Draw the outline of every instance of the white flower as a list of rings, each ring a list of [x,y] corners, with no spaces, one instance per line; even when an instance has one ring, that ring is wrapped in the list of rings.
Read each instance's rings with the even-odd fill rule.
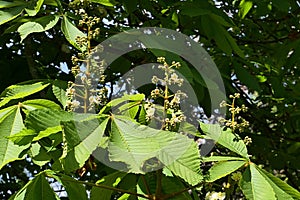
[[[73,100],[72,103],[72,107],[77,108],[80,106],[80,102],[76,100]]]
[[[214,192],[208,192],[206,195],[205,200],[224,200],[226,196],[225,193],[220,192],[216,192],[212,191]]]

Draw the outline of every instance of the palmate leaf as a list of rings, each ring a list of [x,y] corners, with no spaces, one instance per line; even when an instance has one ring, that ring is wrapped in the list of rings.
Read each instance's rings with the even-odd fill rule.
[[[238,154],[247,159],[249,159],[249,158],[246,146],[243,141],[239,139],[228,129],[225,131],[223,131],[219,124],[205,124],[200,122],[200,126],[203,131],[207,136],[209,138],[214,140],[219,144]]]
[[[246,164],[246,161],[222,161],[213,165],[208,172],[208,178],[207,182],[214,182],[214,181],[226,176],[231,173],[237,170],[241,167]]]
[[[27,146],[21,147],[15,144],[6,137],[12,136],[17,133],[21,131],[24,127],[22,116],[20,111],[20,107],[16,105],[17,106],[13,106],[0,110],[0,169],[8,163],[17,160],[21,159],[20,154],[23,150],[27,148]]]
[[[114,115],[112,120],[111,129],[111,135],[108,147],[109,153],[109,158],[113,161],[126,163],[128,166],[129,172],[136,173],[145,173],[148,169],[146,163],[151,159],[155,160],[155,158],[165,165],[177,175],[182,178],[187,182],[194,185],[200,182],[202,178],[199,172],[200,158],[197,146],[194,141],[184,136],[177,133],[155,129],[138,124],[127,117]]]
[[[30,180],[18,193],[10,198],[9,200],[34,200],[32,199],[38,200],[36,199],[45,200],[52,200],[54,199],[59,200],[59,198],[54,192],[50,186],[47,180],[46,180],[44,172],[42,172],[37,175],[36,175],[34,179]]]
[[[64,139],[66,144],[62,157],[60,158],[60,162],[64,170],[68,172],[75,170],[83,166],[85,162],[97,147],[101,141],[104,136],[104,131],[105,131],[108,120],[107,116],[103,116],[101,117],[95,117],[91,119],[83,121],[68,121],[62,122]]]
[[[123,172],[118,171],[116,172],[115,172],[103,177],[98,181],[95,183],[98,184],[113,187],[117,187],[120,182],[124,176],[128,175],[127,174]],[[100,198],[101,196],[101,200],[110,200],[112,195],[114,191],[98,187],[93,187],[91,191],[91,200],[96,200]]]

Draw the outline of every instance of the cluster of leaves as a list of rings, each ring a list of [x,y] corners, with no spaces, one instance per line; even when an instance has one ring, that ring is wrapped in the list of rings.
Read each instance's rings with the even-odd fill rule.
[[[99,198],[104,199],[155,199],[197,199],[215,191],[225,191],[227,198],[238,198],[241,192],[249,199],[299,199],[299,192],[260,167],[262,165],[269,171],[274,170],[278,176],[287,177],[289,184],[296,188],[299,186],[299,109],[299,46],[299,6],[297,1],[263,1],[259,0],[247,1],[184,1],[176,2],[131,0],[114,2],[106,0],[78,1],[51,0],[25,1],[0,1],[0,26],[1,80],[0,123],[0,156],[1,180],[6,180],[1,194],[5,199],[14,194],[10,199],[59,199],[57,189],[48,183],[59,183],[67,193],[69,199]],[[85,38],[90,31],[80,25],[80,8],[84,8],[87,14],[105,19],[98,24],[102,32],[91,40],[90,47],[97,44],[115,33],[131,28],[153,26],[175,29],[198,40],[213,57],[224,79],[228,93],[240,92],[241,97],[236,103],[245,104],[250,111],[240,115],[250,123],[249,128],[237,133],[241,136],[250,135],[253,142],[249,149],[252,155],[251,160],[244,143],[233,135],[229,129],[223,130],[217,125],[201,124],[201,128],[208,138],[218,140],[217,155],[206,158],[199,157],[196,144],[185,137],[174,132],[158,130],[142,126],[143,133],[151,135],[156,132],[157,137],[150,142],[147,138],[132,138],[132,134],[141,132],[135,120],[145,118],[147,113],[142,111],[144,96],[128,96],[106,104],[107,108],[129,101],[127,114],[111,116],[104,110],[96,115],[77,115],[65,111],[67,83],[59,80],[73,80],[72,75],[63,73],[60,67],[65,62],[70,70],[72,66],[71,57],[78,52],[85,52],[87,47],[78,43],[78,38]],[[127,53],[115,61],[106,72],[106,82],[113,86],[116,78],[130,70],[134,65],[153,61],[156,56],[163,56],[170,60],[179,61],[182,66],[178,71],[183,74],[195,89],[197,97],[207,116],[211,115],[210,100],[206,97],[207,87],[191,66],[178,56],[151,48],[151,50]],[[161,173],[145,173],[147,167],[153,167],[151,158],[155,155],[134,160],[125,159],[128,154],[114,154],[114,146],[129,150],[123,142],[124,138],[137,154],[146,151],[152,152],[174,137],[191,145],[186,152],[172,164],[168,160],[171,155],[160,155],[160,160],[166,164]],[[110,161],[125,163],[130,173],[125,173],[114,170],[94,160],[90,155],[97,148],[108,149]],[[185,130],[198,136],[197,129],[187,125]],[[142,93],[149,96],[153,88],[142,88]],[[40,80],[11,85],[31,78]],[[183,147],[174,143],[174,151]],[[34,178],[30,181],[27,176],[31,173]],[[24,173],[23,168],[30,171]],[[145,150],[145,143],[149,145]]]
[[[64,111],[61,106],[52,101],[44,99],[38,99],[19,101],[21,99],[51,86],[51,90],[61,104],[65,102],[61,94],[65,92],[55,81],[42,81],[10,86],[1,94],[2,99],[0,105],[5,108],[0,110],[1,116],[1,168],[3,168],[6,164],[29,156],[33,163],[40,166],[47,166],[48,169],[40,172],[19,191],[13,195],[10,199],[60,199],[49,184],[49,178],[53,178],[64,187],[69,199],[87,199],[86,189],[90,192],[91,199],[108,199],[121,195],[118,199],[141,197],[145,199],[192,199],[197,197],[196,191],[208,184],[237,171],[243,171],[242,176],[235,178],[230,178],[232,185],[225,190],[229,190],[236,182],[248,199],[296,199],[300,197],[300,193],[278,178],[272,175],[250,161],[246,146],[242,140],[238,140],[234,134],[228,128],[225,132],[219,125],[201,124],[202,131],[207,134],[206,138],[217,140],[219,144],[233,152],[237,156],[213,156],[200,158],[196,143],[187,137],[174,132],[159,130],[138,124],[133,120],[137,115],[141,115],[130,102],[143,102],[144,95],[139,95],[126,96],[120,99],[115,99],[108,104],[109,107],[130,100],[127,106],[120,108],[132,110],[129,116],[123,115],[89,114],[77,114]],[[96,182],[83,182],[67,174],[86,167],[86,161],[95,166],[90,157],[95,148],[108,149],[109,161],[125,163],[129,173],[121,172],[110,168],[110,173],[102,177]],[[145,169],[154,166],[146,162],[154,156],[164,165],[161,176],[157,176],[150,172],[145,174]],[[209,163],[216,162],[204,175],[200,169],[200,163]],[[182,149],[184,153],[173,161],[173,156]],[[91,186],[89,190],[82,185]],[[142,132],[144,137],[137,137]],[[143,115],[137,118],[145,117],[145,111]],[[108,136],[104,133],[109,131]],[[17,99],[17,104],[13,104]],[[187,191],[192,191],[190,195]]]

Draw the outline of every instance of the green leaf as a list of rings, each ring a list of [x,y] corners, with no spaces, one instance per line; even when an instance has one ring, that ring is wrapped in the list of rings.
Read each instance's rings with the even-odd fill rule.
[[[96,3],[98,3],[105,6],[112,7],[117,4],[116,3],[114,0],[91,0],[91,2]]]
[[[49,136],[57,133],[61,131],[62,131],[62,129],[60,125],[59,126],[51,127],[48,128],[44,130],[39,132],[37,136],[33,138],[33,141],[37,141],[45,137],[49,137]]]
[[[11,1],[13,2],[7,1],[0,1],[0,8],[8,8],[18,6],[26,4],[25,3],[21,1]]]
[[[76,39],[78,37],[86,37],[86,35],[82,32],[75,26],[74,26],[68,18],[64,15],[61,24],[61,29],[66,38],[69,42],[71,44],[76,48],[79,50],[84,51],[85,51],[87,47],[86,46],[82,46],[82,47],[77,44]]]
[[[250,167],[247,167],[242,176],[242,177],[239,182],[239,186],[242,190],[243,194],[245,195],[247,199],[252,200],[254,199],[252,189],[251,178]]]
[[[256,168],[269,183],[272,187],[276,195],[277,199],[283,199],[287,200],[300,199],[300,192],[298,191],[294,188],[289,185],[288,184],[277,177],[276,177],[263,169],[256,167]]]
[[[29,2],[29,7],[25,8],[26,11],[29,16],[35,16],[40,10],[40,9],[44,2],[44,0],[32,0],[34,1]]]
[[[53,81],[52,89],[53,93],[59,102],[62,104],[63,108],[65,108],[67,99],[66,88],[67,90],[67,82],[58,80],[54,80],[56,81]]]
[[[2,100],[0,102],[0,107],[4,106],[5,105],[10,101],[14,99],[19,99],[30,95],[40,91],[47,87],[50,83],[40,82],[35,82],[37,83],[23,84],[19,84],[10,86],[3,91],[0,96],[0,97]]]
[[[136,104],[135,103],[143,101],[145,99],[145,95],[144,94],[140,94],[128,95],[126,94],[120,98],[118,98],[114,99],[109,102],[103,107],[99,113],[101,113],[99,114],[107,112],[111,109],[115,109],[117,108],[113,108],[123,103],[127,103],[127,104],[132,102],[133,103],[132,105]],[[125,105],[121,106],[118,108],[121,112],[129,108],[131,106],[129,105],[123,104]]]
[[[43,32],[52,28],[56,25],[59,19],[59,16],[55,15],[48,15],[50,16],[45,16],[25,23],[20,26],[19,27],[17,31],[18,31],[21,37],[21,43],[29,34],[37,32]]]
[[[207,136],[209,138],[214,140],[219,144],[238,154],[247,159],[249,159],[249,158],[246,146],[243,141],[239,139],[232,133],[230,129],[228,129],[225,131],[223,131],[219,124],[205,124],[200,122],[200,126],[203,131]]]
[[[105,116],[100,118],[95,118],[81,122],[75,121],[61,122],[63,129],[64,139],[66,143],[66,147],[60,160],[62,166],[65,171],[72,171],[79,168],[83,166],[85,162],[89,157],[92,153],[98,146],[104,136],[104,132],[108,121],[108,118]]]
[[[214,181],[226,176],[231,173],[237,170],[241,167],[246,164],[246,161],[222,161],[215,164],[209,169],[208,173],[208,178],[207,182],[214,182]]]
[[[23,159],[20,155],[20,154],[23,150],[27,148],[25,145],[25,147],[21,147],[15,144],[6,137],[12,136],[17,133],[21,131],[24,127],[23,121],[19,106],[12,106],[7,108],[0,110],[0,169],[8,163],[17,160]]]
[[[126,174],[127,173],[117,171],[101,178],[101,179],[96,182],[96,184],[108,186],[113,187],[117,187],[120,182],[122,179]],[[99,199],[100,196],[101,198],[101,200],[110,200],[112,195],[114,191],[98,187],[92,187],[91,194],[91,200],[95,200]]]
[[[30,200],[37,199],[48,200],[52,200],[54,199],[59,200],[58,196],[53,191],[45,177],[44,172],[41,173],[35,176],[35,178],[29,181],[14,197],[10,198],[10,200]]]
[[[195,17],[203,15],[210,14],[212,12],[209,8],[208,10],[208,5],[200,5],[189,3],[191,4],[185,3],[187,4],[183,4],[183,6],[180,10],[180,14],[189,16],[190,17]],[[204,2],[204,1],[200,3],[206,4],[208,3]]]
[[[189,183],[194,185],[200,182],[202,178],[199,167],[200,163],[200,158],[197,146],[195,142],[187,137],[177,133],[154,129],[146,126],[135,123],[131,118],[114,115],[111,126],[111,135],[108,148],[109,152],[109,158],[113,161],[126,163],[128,166],[129,172],[138,173],[145,173],[145,171],[155,168],[155,159],[157,159],[169,168],[178,176],[179,176]]]
[[[251,1],[243,0],[240,2],[239,8],[240,7],[239,13],[238,13],[241,18],[243,19],[251,9],[253,5],[253,3]]]
[[[244,158],[237,157],[221,156],[211,156],[209,157],[202,157],[203,161],[205,162],[209,162],[224,161],[228,161],[237,160],[246,161],[246,159]]]
[[[38,132],[42,131],[50,127],[54,127],[59,126],[61,121],[67,121],[75,119],[73,113],[70,113],[66,111],[61,110],[43,109],[36,109],[38,110],[34,110],[29,113],[25,120],[25,124],[27,128],[35,130]]]
[[[57,110],[61,109],[59,105],[58,105],[52,101],[44,99],[34,99],[32,100],[28,100],[21,103],[22,108],[24,108],[28,110],[29,111],[35,110],[36,109],[40,109],[47,108]]]
[[[185,186],[178,178],[165,177],[164,175],[162,178],[162,192],[165,194],[170,194],[175,193],[179,191],[182,191],[187,188]],[[192,200],[192,198],[188,191],[184,192],[169,199],[176,200]]]
[[[246,170],[243,174],[242,179],[241,179],[239,184],[244,194],[247,198],[247,199],[260,200],[268,199],[269,200],[276,200],[275,194],[273,189],[269,183],[264,177],[258,170],[254,163],[250,163],[249,167]]]
[[[80,183],[76,182],[77,180],[70,177],[66,175],[62,174],[58,174],[52,171],[48,170],[44,172],[49,176],[55,179],[62,185],[63,185],[68,195],[68,199],[71,200],[88,200],[86,190],[84,186]]]
[[[162,161],[164,164],[165,160],[168,160],[167,164],[168,163],[175,159],[175,161],[167,166],[167,168],[171,170],[175,175],[180,177],[188,183],[193,186],[198,184],[199,183],[203,180],[203,177],[200,170],[200,155],[198,149],[198,147],[195,142],[192,142],[187,150],[178,158],[177,159],[171,155],[167,154],[173,150],[171,148],[180,149],[179,144],[179,143],[175,142],[178,143],[173,145],[175,146],[171,146],[170,145],[170,149],[165,149],[166,153],[162,152],[163,156],[159,157]]]
[[[33,143],[31,146],[30,151],[29,149],[29,154],[33,162],[34,163],[39,166],[43,166],[49,162],[52,158],[43,146],[42,146],[38,143]]]
[[[234,65],[234,70],[239,80],[243,83],[248,87],[253,90],[260,91],[260,86],[258,82],[258,80],[255,75],[250,74],[247,69],[243,66],[239,65]]]
[[[16,18],[17,17],[23,12],[25,6],[17,6],[19,7],[14,7],[2,10],[0,10],[0,25],[1,25]]]
[[[37,132],[35,130],[23,128],[21,131],[11,136],[7,137],[7,138],[15,144],[20,145],[18,146],[23,146],[29,144],[37,134]]]

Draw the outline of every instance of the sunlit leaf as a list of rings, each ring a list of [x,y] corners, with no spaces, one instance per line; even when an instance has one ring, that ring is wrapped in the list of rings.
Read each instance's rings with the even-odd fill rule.
[[[246,164],[246,161],[222,161],[215,164],[209,169],[208,173],[208,178],[207,182],[213,182],[237,170],[241,167]]]
[[[81,37],[86,37],[86,35],[77,28],[67,17],[67,16],[64,15],[61,24],[61,29],[66,38],[69,42],[71,44],[76,48],[79,50],[83,51],[87,48],[84,44],[84,46],[80,46],[76,41],[76,38]]]
[[[39,32],[43,32],[52,28],[56,25],[59,19],[59,16],[55,15],[48,15],[50,16],[45,16],[25,23],[20,26],[19,27],[17,31],[18,31],[21,37],[21,43],[29,34]]]
[[[15,144],[6,137],[12,136],[17,133],[21,131],[24,127],[22,116],[20,111],[20,107],[16,106],[12,106],[7,108],[0,110],[0,169],[8,163],[17,160],[23,159],[23,158],[20,154],[23,150],[27,148],[27,146],[21,147]]]

